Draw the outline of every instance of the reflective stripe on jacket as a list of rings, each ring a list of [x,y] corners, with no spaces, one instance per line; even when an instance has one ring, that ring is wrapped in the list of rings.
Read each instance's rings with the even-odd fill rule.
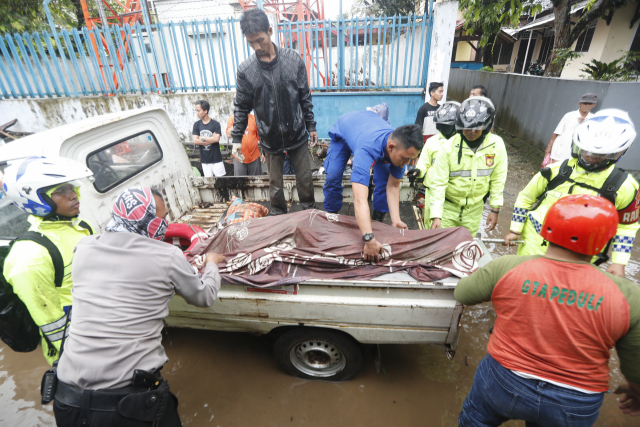
[[[487,193],[491,193],[490,205],[494,208],[500,208],[503,204],[503,192],[506,180],[508,167],[508,159],[504,143],[501,137],[490,133],[485,136],[485,140],[475,152],[464,143],[460,163],[458,161],[460,146],[463,142],[460,133],[454,136],[443,144],[436,158],[431,179],[430,188],[431,197],[430,206],[430,218],[441,218],[444,204],[445,198],[458,207],[470,206],[482,202]]]
[[[433,172],[433,166],[437,154],[441,147],[447,140],[441,132],[429,138],[424,145],[417,163],[416,166],[420,171],[418,178],[424,178],[423,184],[428,188]]]
[[[89,231],[79,226],[80,218],[72,221],[48,221],[36,216],[29,216],[28,220],[32,224],[29,230],[41,233],[51,240],[61,253],[64,265],[64,276],[62,286],[56,289],[54,281],[55,272],[52,260],[46,248],[32,241],[19,241],[15,243],[5,261],[3,273],[8,283],[12,285],[14,291],[24,303],[34,321],[40,328],[40,332],[43,337],[41,343],[45,357],[50,365],[57,359],[59,354],[49,355],[49,347],[44,334],[59,352],[60,346],[65,325],[66,312],[72,303],[71,288],[72,290],[71,263],[76,245],[83,238],[90,235]]]
[[[526,221],[530,221],[539,234],[546,214],[552,205],[563,196],[570,194],[580,194],[597,195],[597,192],[577,185],[571,182],[567,181],[549,192],[538,208],[533,211],[531,209],[539,196],[543,194],[547,187],[548,181],[538,172],[529,183],[519,194],[515,204],[510,230],[520,234]],[[625,265],[628,263],[636,234],[640,226],[638,221],[627,224],[620,223],[613,241],[612,262]],[[574,158],[569,161],[568,165],[574,168],[570,178],[575,181],[589,185],[600,189],[614,168],[614,164],[602,171],[592,172],[586,171],[577,164],[578,160]],[[615,202],[616,209],[620,211],[626,208],[635,201],[638,193],[639,184],[630,174],[618,190]],[[551,166],[551,179],[558,175],[561,163],[557,163]]]

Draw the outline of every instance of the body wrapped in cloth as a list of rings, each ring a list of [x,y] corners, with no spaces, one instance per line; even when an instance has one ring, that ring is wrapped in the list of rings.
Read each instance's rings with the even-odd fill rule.
[[[224,254],[226,258],[226,266],[219,265],[223,283],[264,287],[294,284],[310,279],[368,280],[387,273],[405,271],[417,280],[427,282],[442,279],[452,275],[464,277],[477,269],[482,250],[466,229],[461,227],[433,230],[402,230],[375,221],[372,225],[376,239],[383,244],[384,252],[381,260],[376,264],[364,262],[362,254],[363,246],[360,230],[354,217],[329,213],[314,209],[283,215],[256,219],[219,227],[212,237],[198,244],[186,258],[193,264],[201,267],[204,254],[211,251]]]

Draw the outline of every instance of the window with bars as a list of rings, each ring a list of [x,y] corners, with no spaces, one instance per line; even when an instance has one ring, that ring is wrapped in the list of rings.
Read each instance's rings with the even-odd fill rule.
[[[493,56],[493,64],[497,65],[501,65],[510,64],[513,50],[513,43],[504,43],[500,44],[494,46],[493,53],[492,58]]]
[[[554,35],[543,37],[539,55],[538,58],[538,64],[545,64],[547,60],[550,55],[553,48],[554,42]]]
[[[587,28],[578,38],[576,44],[575,52],[588,52],[591,44],[596,27],[596,24]]]

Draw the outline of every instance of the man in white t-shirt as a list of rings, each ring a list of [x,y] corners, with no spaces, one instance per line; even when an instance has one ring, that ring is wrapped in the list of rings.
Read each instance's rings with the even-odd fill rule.
[[[572,111],[564,115],[564,116],[556,128],[545,151],[545,156],[550,153],[551,163],[560,162],[571,158],[571,147],[573,134],[578,125],[591,116],[590,110],[594,108],[597,102],[597,95],[591,93],[587,93],[582,96],[579,102],[579,109],[576,111]]]

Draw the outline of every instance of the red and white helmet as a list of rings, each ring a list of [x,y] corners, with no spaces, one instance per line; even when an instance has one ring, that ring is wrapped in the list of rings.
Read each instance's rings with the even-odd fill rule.
[[[603,170],[618,160],[631,146],[636,136],[636,130],[627,112],[617,109],[603,109],[579,125],[573,135],[572,156],[578,159],[579,165],[586,170],[591,171]]]

